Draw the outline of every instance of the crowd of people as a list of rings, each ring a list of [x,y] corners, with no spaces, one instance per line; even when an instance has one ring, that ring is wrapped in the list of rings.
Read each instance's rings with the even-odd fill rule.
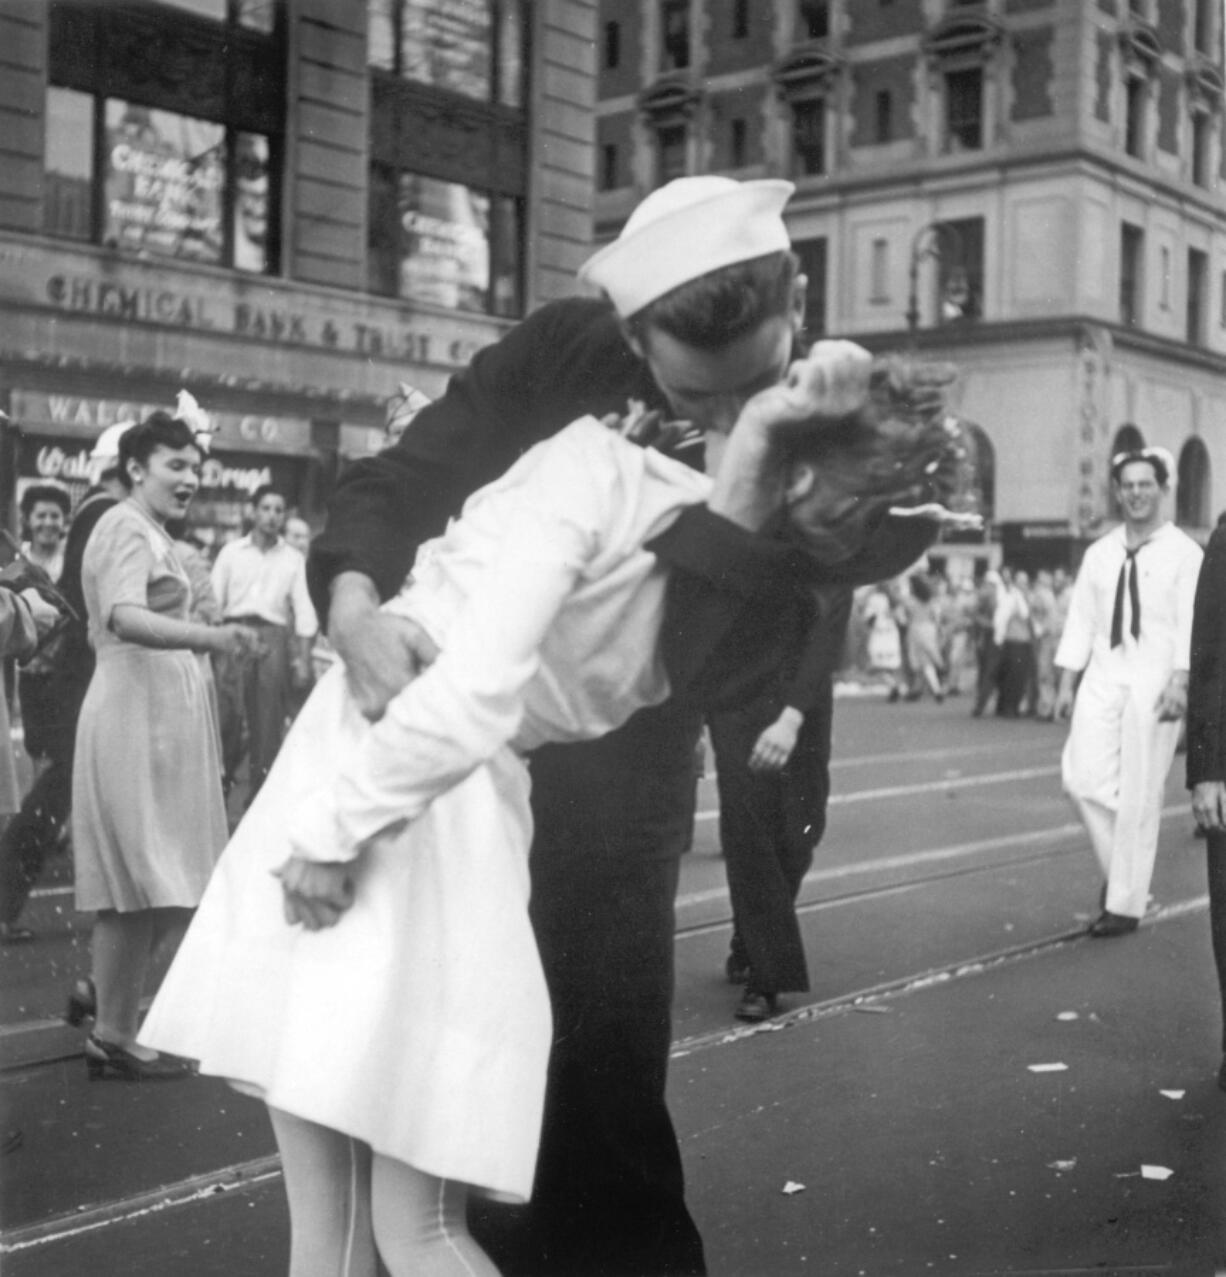
[[[844,660],[844,676],[884,683],[891,701],[919,701],[927,695],[939,703],[952,696],[968,696],[976,718],[992,709],[998,717],[1053,720],[1058,682],[1054,658],[1064,626],[1071,594],[1071,579],[1065,568],[1039,569],[1032,575],[1023,569],[1006,566],[950,580],[944,572],[925,567],[857,591]]]
[[[1191,603],[1200,551],[1161,515],[1170,469],[1154,450],[1117,457],[1111,471],[1126,521],[1092,548],[1080,575],[1000,569],[968,582],[914,569],[945,526],[960,527],[965,445],[943,399],[954,370],[802,337],[805,290],[783,218],[790,182],[682,177],[651,194],[581,274],[602,296],[549,303],[477,356],[434,404],[405,386],[389,403],[389,448],[345,471],[307,557],[291,543],[285,496],[270,488],[254,493],[250,529],[209,563],[187,538],[209,423],[190,399],[98,439],[99,484],[70,518],[58,496],[30,487],[23,572],[0,598],[0,643],[26,664],[35,720],[44,694],[53,728],[26,727],[44,767],[4,836],[0,870],[22,903],[46,853],[71,831],[78,909],[94,913],[90,973],[70,994],[68,1020],[91,1025],[83,1047],[89,1078],[146,1082],[215,1074],[268,1106],[290,1205],[291,1274],[645,1274],[695,1277],[707,1271],[666,1100],[677,870],[693,829],[694,753],[705,718],[715,745],[734,928],[724,974],[744,988],[735,1014],[751,1022],[775,1014],[780,994],[809,988],[794,903],[826,821],[834,676],[849,620],[851,662],[887,680],[892,700],[967,695],[975,715],[1073,717],[1063,775],[1102,866],[1105,888],[1094,936],[1126,935],[1145,908],[1161,791],[1187,698]],[[1198,755],[1197,819],[1217,837],[1226,827],[1226,774],[1208,743]],[[322,628],[339,658],[311,691],[310,641]],[[246,766],[248,804],[233,828],[226,797]],[[142,1023],[140,1001],[159,958],[170,966]],[[16,907],[2,938],[29,941]],[[0,813],[15,804],[0,767]]]

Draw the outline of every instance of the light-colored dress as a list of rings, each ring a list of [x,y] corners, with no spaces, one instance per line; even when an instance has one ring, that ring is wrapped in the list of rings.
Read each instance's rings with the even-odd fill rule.
[[[72,820],[77,909],[131,911],[162,906],[195,907],[227,838],[215,720],[197,654],[186,649],[154,649],[121,640],[109,626],[115,607],[129,603],[178,620],[188,620],[191,597],[189,580],[165,531],[129,500],[105,512],[90,536],[83,559],[82,584],[97,663],[78,720],[74,764]]]
[[[420,621],[441,646],[440,657],[370,726],[349,698],[339,663],[323,676],[297,719],[265,784],[237,830],[144,1026],[141,1042],[199,1060],[203,1072],[224,1076],[276,1107],[364,1140],[378,1152],[498,1196],[522,1201],[531,1190],[551,1033],[548,1000],[528,918],[529,775],[522,753],[546,742],[596,738],[667,695],[667,681],[656,652],[666,576],[644,544],[710,491],[707,478],[649,449],[640,449],[587,417],[525,454],[501,479],[473,496],[445,536],[421,548],[409,586],[387,608]],[[275,871],[292,851],[316,860],[357,860],[356,902],[335,927],[312,933],[285,925]]]

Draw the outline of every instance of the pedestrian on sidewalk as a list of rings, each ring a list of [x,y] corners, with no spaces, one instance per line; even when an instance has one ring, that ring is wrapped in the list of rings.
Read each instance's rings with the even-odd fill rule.
[[[1056,717],[1072,719],[1062,758],[1063,785],[1087,831],[1105,883],[1100,915],[1089,927],[1092,937],[1112,937],[1134,932],[1147,907],[1159,835],[1163,793],[1186,707],[1194,597],[1203,554],[1199,546],[1167,519],[1162,508],[1174,463],[1164,448],[1144,448],[1115,455],[1110,474],[1124,522],[1089,546],[1074,584],[1064,631],[1055,659],[1061,675],[1055,706]]]
[[[908,579],[909,588],[907,638],[908,659],[907,663],[912,671],[912,684],[906,697],[910,701],[920,700],[927,690],[938,704],[943,702],[946,694],[944,657],[937,602],[932,582],[921,573],[914,573]]]
[[[100,516],[125,495],[118,477],[118,439],[133,422],[121,422],[106,428],[95,441],[90,458],[98,478],[76,509],[64,546],[59,588],[73,611],[49,655],[56,706],[53,725],[47,743],[47,765],[35,779],[17,814],[0,835],[0,942],[25,943],[35,939],[35,933],[19,920],[49,854],[67,842],[71,804],[73,755],[78,714],[94,668],[94,655],[88,639],[85,603],[81,585],[81,567],[85,546]]]
[[[236,625],[209,626],[189,620],[192,588],[166,528],[166,521],[183,517],[198,487],[202,452],[192,423],[159,411],[124,432],[119,442],[119,476],[128,496],[101,515],[84,550],[82,580],[91,642],[98,660],[79,714],[73,771],[72,824],[77,909],[96,913],[91,942],[91,978],[70,1002],[69,1021],[96,1017],[84,1049],[90,1077],[141,1081],[185,1076],[183,1066],[135,1043],[139,1006],[154,952],[170,952],[180,938],[227,838],[214,718],[197,652],[233,652],[254,642],[254,633]]]
[[[397,696],[374,726],[365,722],[338,666],[319,682],[228,849],[145,1025],[141,1041],[201,1060],[201,1068],[264,1096],[281,1149],[294,1229],[292,1271],[357,1244],[360,1272],[374,1271],[374,1248],[392,1273],[419,1271],[432,1258],[437,1272],[492,1273],[496,1270],[463,1232],[466,1186],[521,1201],[532,1189],[551,1035],[549,1000],[528,917],[529,773],[522,754],[549,743],[601,737],[670,691],[655,649],[665,610],[665,578],[651,549],[684,509],[704,502],[742,528],[783,479],[786,596],[829,562],[842,566],[877,531],[893,503],[945,498],[959,467],[943,409],[914,409],[923,380],[883,370],[866,405],[868,357],[846,343],[825,343],[792,369],[787,382],[749,399],[713,480],[587,416],[531,450],[506,475],[470,499],[457,523],[423,550],[391,611],[420,623],[438,644],[438,658]],[[784,647],[764,658],[755,631],[752,642],[729,641],[759,672],[796,658]],[[371,1206],[374,1241],[343,1223],[355,1194]],[[442,1207],[443,1223],[406,1217],[406,1201]],[[883,487],[859,482],[867,459],[878,460]]]
[[[253,493],[254,525],[249,533],[223,546],[212,568],[212,589],[225,621],[257,630],[261,639],[255,655],[214,658],[223,745],[224,786],[230,791],[246,754],[248,773],[248,802],[259,789],[281,745],[295,690],[305,690],[311,683],[311,649],[318,626],[306,582],[306,559],[283,538],[288,506],[284,495],[270,484]]]
[[[1217,1075],[1219,1087],[1226,1090],[1226,523],[1220,520],[1206,548],[1195,597],[1188,690],[1186,782],[1192,793],[1192,806],[1198,829],[1205,832],[1211,937],[1221,1001],[1222,1059]]]

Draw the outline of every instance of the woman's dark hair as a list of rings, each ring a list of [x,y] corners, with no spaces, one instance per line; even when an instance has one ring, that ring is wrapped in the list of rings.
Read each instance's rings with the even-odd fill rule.
[[[71,513],[71,500],[67,491],[53,484],[32,484],[23,491],[20,501],[20,512],[23,522],[28,522],[36,505],[44,503],[53,504],[59,507],[65,519],[68,519]]]
[[[158,447],[176,450],[191,446],[199,449],[193,430],[188,424],[164,411],[156,411],[143,421],[125,431],[119,440],[118,471],[119,478],[124,487],[130,490],[133,484],[128,468],[128,462],[135,461],[144,466]]]
[[[800,260],[791,251],[781,251],[718,269],[681,285],[641,309],[626,321],[630,332],[643,347],[649,346],[650,328],[658,329],[686,344],[707,350],[719,349],[759,327],[765,321],[788,313]]]

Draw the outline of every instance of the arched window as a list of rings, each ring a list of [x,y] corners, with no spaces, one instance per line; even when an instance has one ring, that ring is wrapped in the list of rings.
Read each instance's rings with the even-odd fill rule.
[[[1113,441],[1108,458],[1108,497],[1109,517],[1116,521],[1122,520],[1123,514],[1115,494],[1115,487],[1110,478],[1110,469],[1113,458],[1120,453],[1138,450],[1146,447],[1144,438],[1138,427],[1131,423],[1125,423],[1117,432]]]
[[[1177,466],[1177,481],[1175,518],[1178,525],[1199,529],[1210,527],[1212,521],[1210,511],[1210,462],[1207,448],[1199,437],[1191,437],[1184,445],[1180,452]]]

